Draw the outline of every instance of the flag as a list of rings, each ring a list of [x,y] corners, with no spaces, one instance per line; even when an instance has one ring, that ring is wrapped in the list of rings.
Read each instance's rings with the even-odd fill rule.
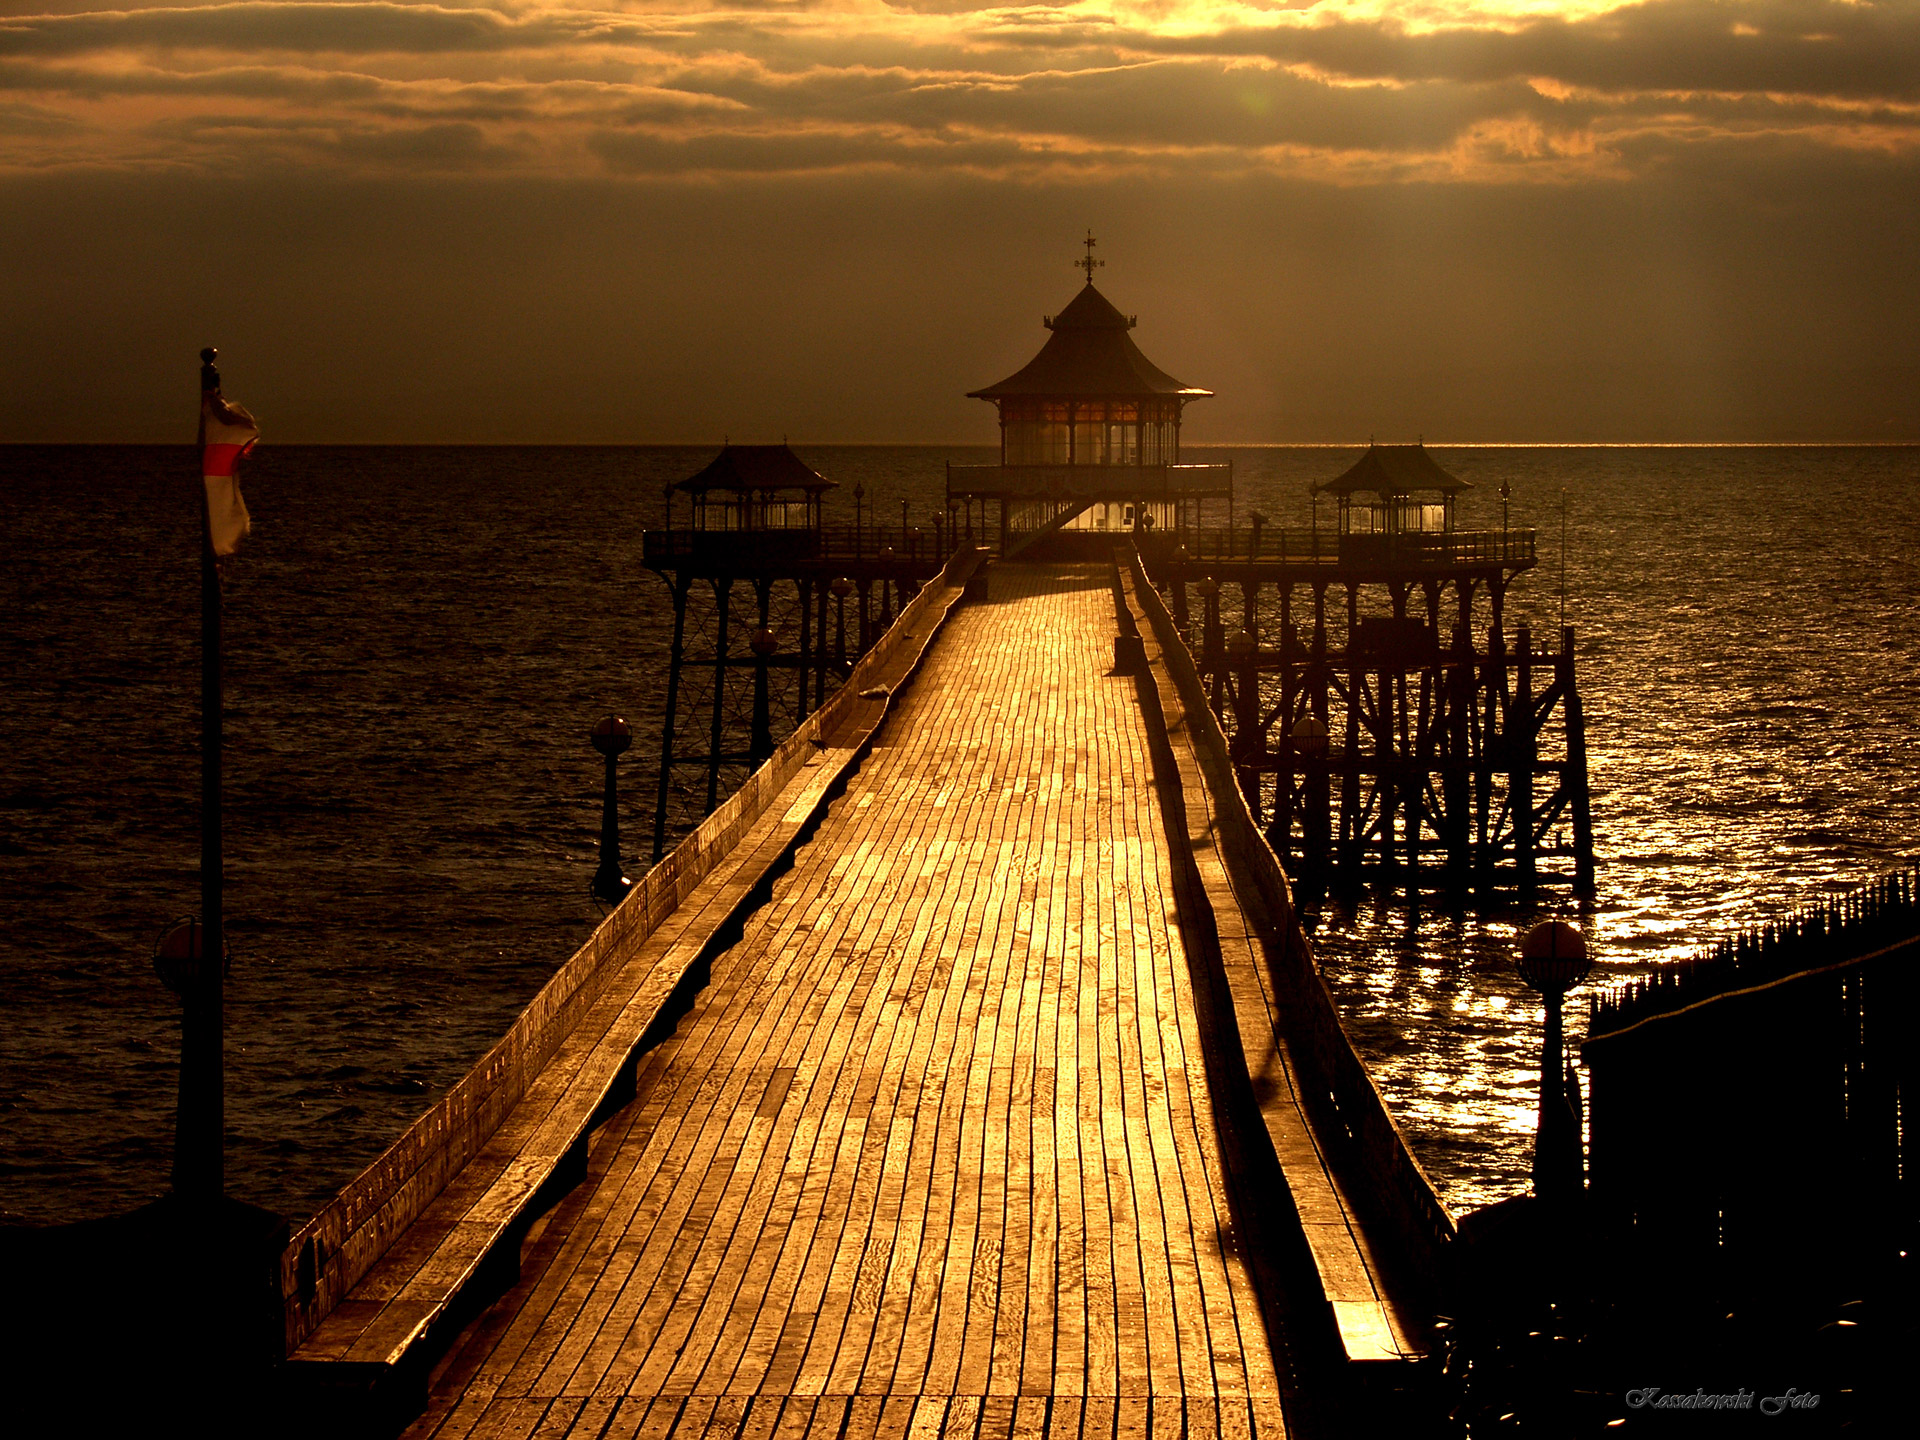
[[[220,558],[233,554],[239,541],[249,533],[251,523],[240,492],[236,473],[238,461],[254,447],[259,435],[257,424],[248,411],[225,400],[217,389],[203,391],[203,476],[206,489],[207,518],[213,553]]]

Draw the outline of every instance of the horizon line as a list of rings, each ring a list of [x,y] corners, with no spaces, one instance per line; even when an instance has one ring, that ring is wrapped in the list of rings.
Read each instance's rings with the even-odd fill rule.
[[[1895,440],[1682,440],[1584,441],[1445,440],[1406,442],[1327,440],[1301,441],[1193,441],[1184,448],[1196,450],[1366,449],[1377,443],[1396,445],[1415,443],[1431,449],[1873,449],[1920,448],[1920,438]],[[707,449],[715,446],[711,438],[695,440],[603,441],[484,440],[398,441],[364,440],[262,440],[262,448],[283,447],[330,448],[671,449]],[[995,449],[997,442],[966,440],[881,440],[795,439],[784,437],[782,443],[794,447],[898,449],[954,448]],[[193,447],[192,440],[0,440],[0,450],[60,447]]]

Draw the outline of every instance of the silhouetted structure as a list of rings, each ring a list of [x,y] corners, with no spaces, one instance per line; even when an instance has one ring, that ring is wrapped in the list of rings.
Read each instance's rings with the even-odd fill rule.
[[[1149,361],[1130,336],[1137,320],[1118,311],[1092,283],[1091,236],[1085,286],[1059,314],[1043,320],[1051,335],[1037,355],[1016,374],[968,395],[994,403],[999,413],[1001,452],[997,466],[948,466],[946,496],[960,533],[995,540],[1003,558],[1011,559],[1062,530],[1089,531],[1133,530],[1144,523],[1169,531],[1201,524],[1203,501],[1226,500],[1230,519],[1234,477],[1229,464],[1182,464],[1179,431],[1185,404],[1214,392],[1184,384]]]
[[[1280,529],[1255,512],[1245,529],[1155,536],[1141,543],[1157,583],[1168,591],[1231,741],[1242,788],[1274,847],[1311,892],[1330,879],[1357,881],[1365,869],[1413,891],[1435,879],[1454,891],[1510,882],[1524,889],[1558,877],[1588,891],[1594,880],[1584,734],[1571,629],[1563,629],[1558,648],[1540,645],[1523,625],[1510,646],[1502,624],[1507,589],[1536,560],[1533,530],[1467,531],[1456,526],[1456,498],[1469,487],[1418,446],[1372,446],[1340,476],[1310,487],[1338,502],[1330,528]],[[1240,629],[1228,635],[1228,596],[1235,590]],[[1542,868],[1555,859],[1571,861],[1570,874]]]
[[[643,535],[643,562],[669,584],[674,614],[652,849],[656,861],[667,851],[670,831],[684,831],[713,809],[784,736],[820,706],[906,602],[948,557],[946,525],[880,527],[856,504],[854,525],[831,527],[823,523],[825,493],[838,485],[808,467],[786,445],[728,445],[703,469],[668,489],[668,525]],[[673,498],[680,493],[691,498],[691,524],[673,524]],[[687,731],[705,738],[687,744]]]
[[[1715,1319],[1728,1310],[1775,1316],[1779,1332],[1806,1334],[1849,1302],[1888,1303],[1899,1324],[1910,1323],[1912,1257],[1920,1219],[1910,1140],[1920,1095],[1920,1051],[1913,1039],[1920,1009],[1920,869],[1909,868],[1778,922],[1721,942],[1697,961],[1666,967],[1593,1003],[1582,1053],[1590,1080],[1590,1196],[1597,1232],[1614,1258],[1609,1280],[1622,1292],[1675,1293]]]

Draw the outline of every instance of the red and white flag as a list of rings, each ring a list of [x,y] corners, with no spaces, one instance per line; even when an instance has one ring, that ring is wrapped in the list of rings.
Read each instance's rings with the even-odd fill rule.
[[[217,390],[203,391],[203,475],[205,484],[209,535],[215,556],[224,557],[233,554],[239,541],[249,533],[251,523],[238,486],[237,462],[253,448],[259,437],[258,424],[247,410],[225,400]]]

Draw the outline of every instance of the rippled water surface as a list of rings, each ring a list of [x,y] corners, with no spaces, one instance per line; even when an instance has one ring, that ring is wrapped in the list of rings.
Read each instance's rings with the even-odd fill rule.
[[[297,1215],[325,1200],[474,1060],[589,929],[600,770],[584,731],[604,711],[626,713],[642,739],[626,767],[628,846],[643,826],[665,653],[666,588],[638,563],[641,529],[661,515],[660,487],[710,458],[688,449],[278,449],[261,452],[245,482],[257,527],[229,585],[229,1164],[234,1192]],[[1565,490],[1567,620],[1580,634],[1601,887],[1585,916],[1606,972],[1630,974],[1920,851],[1920,622],[1920,451],[1908,449],[1457,449],[1435,454],[1475,488],[1461,523],[1498,527],[1500,481],[1513,486],[1512,524],[1540,526],[1542,566],[1514,589],[1509,616],[1558,625],[1562,494]],[[0,530],[9,540],[0,646],[8,703],[0,709],[0,955],[10,1016],[0,1031],[0,1215],[55,1221],[121,1210],[165,1188],[177,1054],[177,1009],[149,965],[157,930],[197,906],[197,480],[186,448],[0,448]],[[1525,1185],[1539,1010],[1510,971],[1520,913],[1453,917],[1375,898],[1323,917],[1315,937],[1358,1042],[1451,1204],[1477,1205]],[[893,517],[904,498],[924,517],[938,502],[944,463],[976,452],[925,448],[816,448],[804,458]],[[1233,450],[1242,501],[1285,523],[1307,523],[1306,481],[1339,473],[1351,455],[1320,449]]]

